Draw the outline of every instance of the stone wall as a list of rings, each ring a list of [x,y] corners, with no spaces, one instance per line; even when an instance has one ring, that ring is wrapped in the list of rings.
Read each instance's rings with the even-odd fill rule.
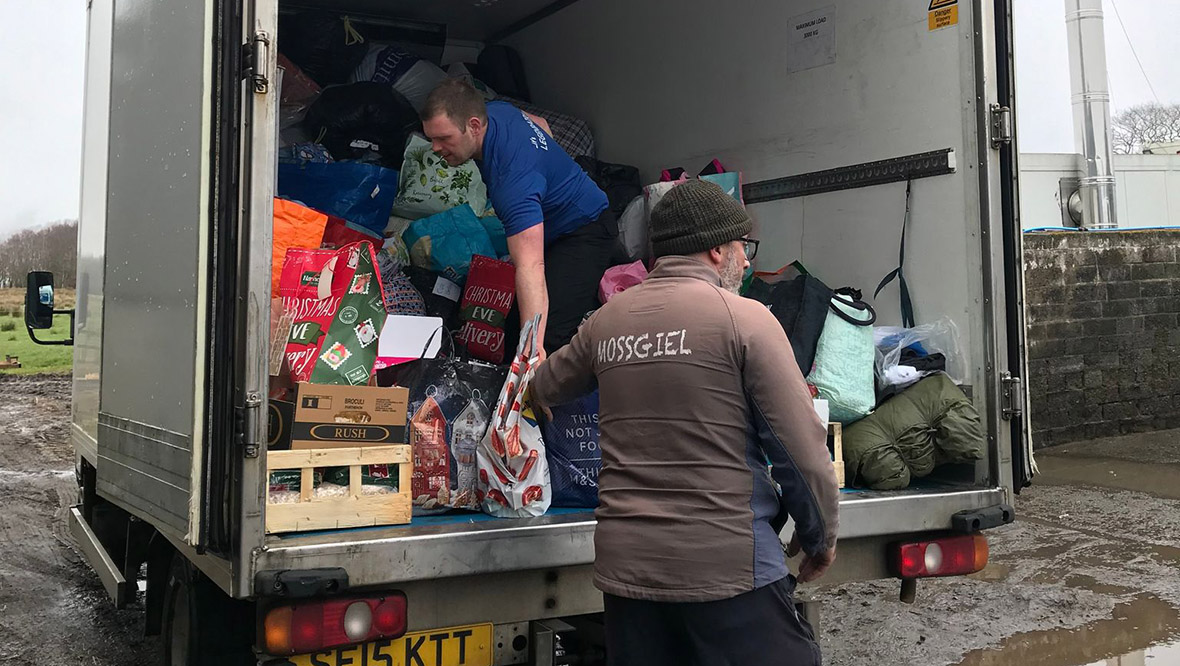
[[[1029,361],[1029,382],[1034,443],[1037,448],[1072,442],[1180,427],[1180,240],[1180,230],[1093,232],[1039,232],[1024,235]]]

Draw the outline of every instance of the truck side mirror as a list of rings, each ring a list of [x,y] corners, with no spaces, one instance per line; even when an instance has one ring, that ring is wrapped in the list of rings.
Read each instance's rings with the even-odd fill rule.
[[[52,327],[54,311],[54,279],[52,273],[44,271],[36,271],[28,273],[25,309],[25,322],[27,327],[31,329],[48,329]]]
[[[28,334],[32,341],[40,345],[73,345],[75,309],[59,310],[55,309],[54,279],[52,272],[36,271],[28,273],[25,304],[25,321]],[[58,340],[39,340],[33,331],[52,328],[54,314],[70,316],[70,338]]]

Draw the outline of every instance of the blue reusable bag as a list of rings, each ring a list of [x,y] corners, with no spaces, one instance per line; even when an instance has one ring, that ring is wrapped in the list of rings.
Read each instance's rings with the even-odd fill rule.
[[[599,404],[599,393],[595,391],[583,397],[566,404],[552,408],[553,419],[544,421],[542,433],[547,453],[553,497],[551,506],[569,508],[593,508],[598,506],[598,478],[601,465],[598,418]]]
[[[316,210],[338,217],[383,236],[389,221],[390,211],[397,196],[399,176],[397,171],[370,164],[355,162],[335,162],[329,163],[304,162],[300,163],[280,163],[278,170],[278,193],[280,197],[296,201]]]
[[[724,173],[703,175],[699,177],[700,180],[711,182],[720,186],[725,193],[744,205],[741,176],[741,172],[726,172]]]
[[[497,256],[486,227],[467,203],[440,213],[414,221],[406,230],[402,237],[409,251],[411,262],[415,266],[430,270],[458,283],[463,283],[468,275],[472,255]]]

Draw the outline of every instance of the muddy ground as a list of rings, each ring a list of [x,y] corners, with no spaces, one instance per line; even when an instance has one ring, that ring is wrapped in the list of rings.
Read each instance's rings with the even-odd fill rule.
[[[1061,447],[1039,453],[1040,477],[1016,499],[1017,523],[990,532],[991,565],[972,577],[920,582],[916,605],[897,604],[897,582],[855,584],[822,592],[823,650],[829,664],[935,664],[1071,666],[1106,663],[1180,666],[1180,485],[1180,432],[1175,431]]]
[[[991,533],[992,565],[972,578],[921,582],[916,605],[899,604],[897,582],[864,583],[817,590],[822,603],[823,647],[826,664],[937,665],[1036,664],[1040,666],[1077,666],[1126,655],[1119,664],[1180,664],[1180,648],[1170,644],[1180,633],[1180,432],[1070,446],[1042,454],[1040,483],[1018,498],[1019,523]],[[65,509],[76,500],[72,452],[68,444],[69,384],[65,378],[0,377],[0,569],[0,664],[71,664],[119,666],[154,663],[158,642],[142,638],[142,613],[136,608],[115,612],[65,530]]]
[[[0,375],[0,591],[0,664],[13,665],[76,664],[100,666],[128,666],[152,663],[157,648],[142,637],[142,614],[137,610],[114,611],[98,579],[93,575],[68,534],[65,517],[67,508],[77,502],[73,453],[68,440],[70,378]]]

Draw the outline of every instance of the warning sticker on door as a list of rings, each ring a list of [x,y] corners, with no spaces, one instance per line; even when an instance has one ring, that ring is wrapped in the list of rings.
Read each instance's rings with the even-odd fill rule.
[[[930,0],[928,8],[928,30],[933,31],[957,25],[959,21],[958,4],[958,0]]]

